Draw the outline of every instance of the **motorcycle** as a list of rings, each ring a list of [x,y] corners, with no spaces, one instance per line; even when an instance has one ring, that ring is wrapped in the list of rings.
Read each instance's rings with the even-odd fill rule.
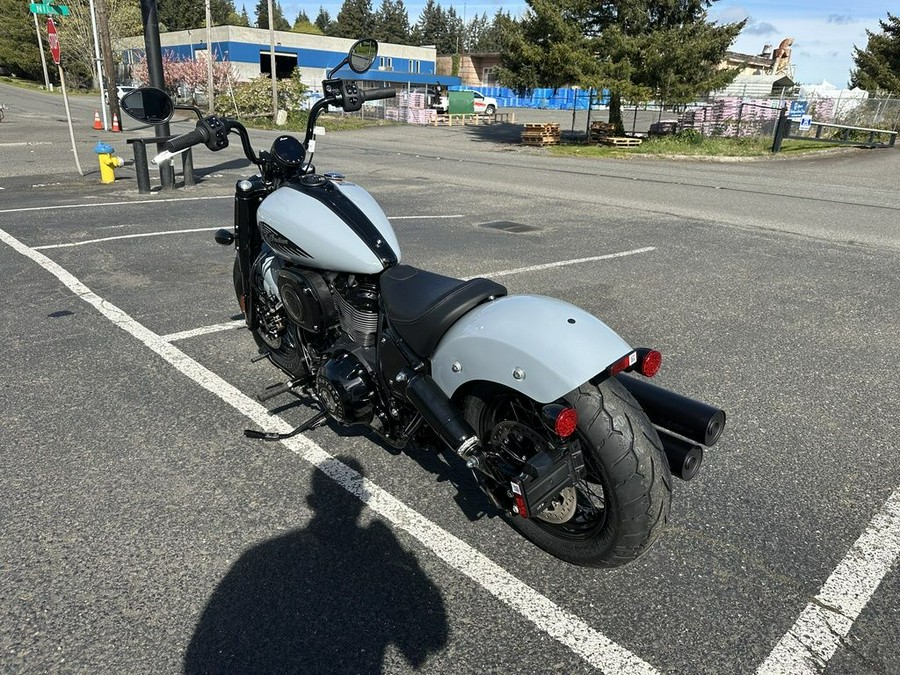
[[[276,440],[308,431],[329,418],[343,427],[365,427],[395,449],[435,437],[465,460],[485,495],[515,529],[541,549],[571,564],[609,568],[632,562],[655,542],[669,517],[673,475],[687,481],[698,473],[705,449],[718,441],[726,422],[723,410],[656,386],[630,373],[652,378],[662,364],[658,350],[632,347],[600,320],[567,302],[536,295],[509,295],[504,286],[482,277],[465,281],[402,264],[399,242],[386,215],[368,192],[338,173],[318,173],[312,163],[319,115],[330,107],[353,113],[366,102],[396,96],[394,88],[369,89],[337,72],[345,66],[359,75],[369,70],[378,52],[376,40],[358,40],[322,83],[322,97],[311,105],[303,141],[289,134],[277,136],[269,150],[256,153],[242,123],[175,103],[160,89],[142,88],[123,97],[122,108],[140,122],[158,124],[170,120],[176,107],[193,111],[198,118],[194,131],[169,139],[156,164],[201,143],[213,152],[227,147],[233,134],[259,172],[236,183],[233,228],[216,231],[216,242],[234,247],[233,280],[237,301],[261,355],[283,371],[287,380],[259,394],[261,401],[289,392],[305,398],[319,412],[287,435],[245,430],[250,438]]]

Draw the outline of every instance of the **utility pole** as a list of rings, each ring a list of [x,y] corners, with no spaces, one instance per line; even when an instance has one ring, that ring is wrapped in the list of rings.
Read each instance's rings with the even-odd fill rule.
[[[276,60],[275,53],[274,23],[273,14],[273,0],[268,0],[267,4],[268,10],[268,20],[270,43],[270,66],[272,86],[273,122],[277,120],[278,111],[277,94]]]
[[[36,34],[43,71],[46,92],[50,90],[50,86],[45,56],[44,51],[43,42],[41,38],[41,34],[37,18],[37,14],[33,13]]]
[[[110,117],[119,119],[121,124],[121,117],[115,79],[115,71],[110,38],[108,14],[106,0],[95,0],[98,17],[98,24],[103,62],[103,74],[105,78]]]
[[[102,111],[102,122],[105,131],[110,129],[106,100],[108,95],[105,81],[103,75],[102,59],[101,57],[94,0],[89,0],[89,7],[90,10],[95,57],[94,61],[100,90],[100,108]]]
[[[211,27],[212,23],[211,16],[211,4],[210,0],[205,0],[207,55],[207,89],[208,111],[211,116],[214,111],[214,89],[213,66],[214,53],[213,51]]]

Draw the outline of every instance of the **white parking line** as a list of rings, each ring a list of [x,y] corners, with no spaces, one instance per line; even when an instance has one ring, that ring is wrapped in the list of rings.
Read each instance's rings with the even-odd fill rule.
[[[567,266],[602,260],[614,259],[656,250],[655,247],[645,247],[638,249],[616,253],[550,263],[501,271],[468,277],[464,277],[465,281],[481,276],[489,278]],[[169,335],[164,337],[168,342],[226,330],[246,325],[243,321],[239,321],[234,324],[216,324]],[[34,247],[35,250],[44,247]]]
[[[836,652],[842,640],[847,637],[855,621],[900,555],[900,487],[891,496],[822,587],[812,602],[808,604],[788,633],[783,637],[757,671],[758,675],[798,675],[823,673],[827,663]]]
[[[128,206],[138,204],[151,204],[184,201],[215,200],[222,199],[233,199],[233,195],[221,195],[217,196],[191,197],[166,198],[139,200],[125,200],[113,202],[67,204],[17,208],[0,210],[0,213],[12,213],[38,211],[46,211],[64,209],[97,208],[115,206]]]
[[[195,229],[189,229],[169,231],[164,231],[114,236],[68,243],[46,245],[31,247],[35,250],[42,250],[73,247],[109,241],[127,239],[150,237],[177,234],[190,233],[208,231],[214,231],[222,228],[197,228]]]
[[[603,260],[612,259],[629,256],[656,250],[655,247],[646,247],[637,249],[616,253],[548,263],[531,266],[498,271],[482,275],[488,278],[492,278],[561,267]],[[476,277],[465,277],[465,281]]]
[[[223,331],[246,327],[246,322],[242,319],[224,323],[216,324],[161,336],[160,339],[166,342],[172,342]]]
[[[285,446],[317,467],[399,529],[406,532],[454,569],[473,580],[546,633],[608,675],[617,674],[660,675],[657,670],[626,649],[617,644],[518,579],[484,555],[400,501],[354,470],[340,462],[307,437],[300,436],[282,441]],[[75,277],[55,262],[0,229],[0,239],[19,253],[35,262],[58,279],[75,294],[120,328],[133,336],[183,374],[237,410],[265,431],[286,432],[291,428],[286,421],[271,415],[266,407],[252,399],[116,307],[95,294]]]

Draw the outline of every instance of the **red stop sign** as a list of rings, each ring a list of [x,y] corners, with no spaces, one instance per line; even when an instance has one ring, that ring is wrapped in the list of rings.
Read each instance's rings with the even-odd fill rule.
[[[53,19],[48,17],[47,25],[48,39],[49,44],[52,57],[55,64],[59,65],[60,61],[60,45],[57,30]]]

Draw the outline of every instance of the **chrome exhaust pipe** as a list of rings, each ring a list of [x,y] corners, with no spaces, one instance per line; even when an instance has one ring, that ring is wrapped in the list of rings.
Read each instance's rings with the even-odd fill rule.
[[[726,416],[723,410],[699,401],[662,388],[645,381],[623,375],[616,375],[617,379],[624,385],[641,406],[653,424],[705,446],[712,446],[719,440],[725,425]]]
[[[696,476],[701,466],[704,454],[703,447],[674,436],[663,430],[657,430],[672,474],[678,478],[687,481]]]

